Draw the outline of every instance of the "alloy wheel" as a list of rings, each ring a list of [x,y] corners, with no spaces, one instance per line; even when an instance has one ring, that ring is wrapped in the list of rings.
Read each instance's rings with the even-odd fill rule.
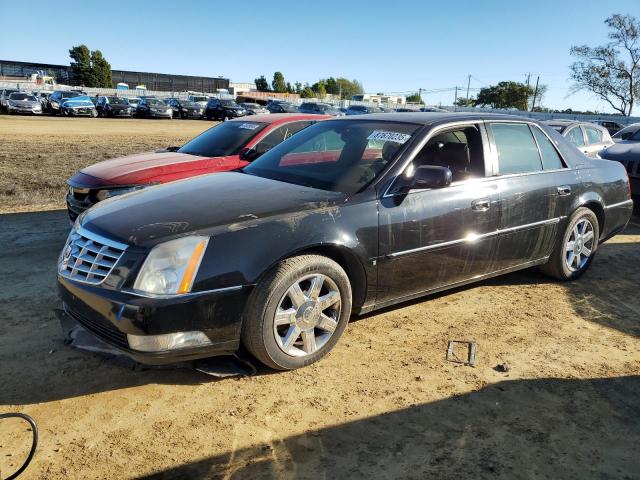
[[[594,240],[594,228],[590,221],[585,218],[581,218],[576,224],[573,229],[565,246],[565,261],[569,270],[573,272],[581,270],[585,266],[593,252]]]
[[[337,327],[340,316],[341,296],[337,286],[331,278],[322,274],[312,274],[295,281],[287,290],[280,300],[273,321],[273,329],[277,345],[286,354],[299,357],[311,355],[321,349],[330,339]]]

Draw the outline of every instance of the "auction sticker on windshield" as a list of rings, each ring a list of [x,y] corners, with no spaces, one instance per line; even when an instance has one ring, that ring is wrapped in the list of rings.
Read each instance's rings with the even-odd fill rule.
[[[259,126],[258,124],[244,123],[240,125],[239,126],[238,128],[251,130],[255,130]]]
[[[369,140],[382,141],[384,142],[389,141],[401,144],[403,144],[407,142],[412,135],[395,132],[375,130],[366,138]]]

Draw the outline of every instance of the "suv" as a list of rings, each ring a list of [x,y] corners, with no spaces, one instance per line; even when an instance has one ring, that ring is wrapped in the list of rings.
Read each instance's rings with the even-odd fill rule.
[[[327,103],[311,102],[303,102],[299,108],[299,113],[312,114],[317,114],[337,116],[343,116],[344,114],[338,109],[332,105]]]
[[[346,115],[355,115],[375,113],[381,113],[381,109],[378,107],[372,107],[364,105],[351,105],[347,110]]]
[[[113,96],[98,96],[96,103],[96,109],[100,117],[132,117],[133,108],[125,98]]]
[[[0,112],[5,111],[9,112],[8,111],[8,109],[7,105],[8,97],[13,93],[17,93],[21,91],[17,89],[3,89],[0,93]]]
[[[610,133],[608,134],[613,135],[624,128],[625,128],[624,125],[620,124],[620,123],[609,120],[597,120],[592,122],[595,123],[595,124],[605,128]]]
[[[171,107],[173,111],[173,118],[180,118],[184,119],[193,118],[199,119],[203,117],[204,107],[201,103],[187,100],[182,100],[175,98],[165,98],[165,103]]]
[[[271,113],[298,113],[298,107],[290,102],[275,100],[270,100],[266,106],[267,110]]]
[[[206,105],[205,114],[207,120],[223,120],[245,116],[247,112],[244,108],[240,106],[233,99],[225,99],[211,98]]]

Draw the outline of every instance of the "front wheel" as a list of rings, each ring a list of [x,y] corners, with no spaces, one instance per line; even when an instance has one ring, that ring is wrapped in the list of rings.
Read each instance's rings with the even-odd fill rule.
[[[599,232],[599,225],[597,217],[593,211],[582,206],[576,210],[569,220],[563,236],[559,240],[547,263],[540,268],[545,273],[562,281],[574,280],[579,278],[586,272],[594,258],[598,246]]]
[[[349,321],[352,304],[351,286],[347,275],[340,265],[327,257],[316,255],[303,255],[284,260],[271,270],[257,285],[248,303],[243,322],[242,343],[261,363],[278,370],[291,370],[308,365],[322,358],[334,347]]]

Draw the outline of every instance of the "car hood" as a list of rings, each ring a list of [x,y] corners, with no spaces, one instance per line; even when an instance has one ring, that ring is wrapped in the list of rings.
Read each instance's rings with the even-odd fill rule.
[[[306,211],[330,207],[345,198],[343,194],[290,184],[237,172],[227,172],[196,177],[152,187],[101,202],[81,216],[82,226],[95,233],[133,245],[150,246],[170,238],[198,232],[211,235],[221,232],[240,230],[265,219],[283,215],[300,214]]]
[[[94,107],[94,104],[89,100],[76,100],[71,99],[67,100],[63,100],[62,103],[65,107]]]
[[[621,141],[607,148],[600,153],[600,156],[605,159],[614,160],[633,160],[640,161],[640,142]]]
[[[151,152],[121,157],[103,161],[82,169],[80,173],[102,180],[102,185],[130,185],[149,182],[148,178],[154,175],[161,175],[165,173],[174,173],[183,170],[195,169],[193,163],[208,158],[176,152],[166,152]],[[140,179],[148,179],[143,181]]]
[[[19,106],[28,107],[40,106],[40,102],[37,100],[10,100],[12,103]]]
[[[109,107],[114,110],[123,110],[129,108],[133,107],[132,106],[128,104],[109,104]]]

